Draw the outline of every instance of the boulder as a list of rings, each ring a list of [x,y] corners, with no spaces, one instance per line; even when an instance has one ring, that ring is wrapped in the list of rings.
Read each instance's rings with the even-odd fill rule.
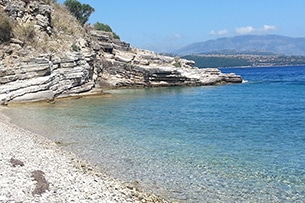
[[[5,9],[4,9],[7,14],[11,17],[15,19],[20,18],[22,18],[24,16],[25,12],[25,7],[26,3],[22,1],[18,0],[19,1],[8,1],[5,3],[3,2],[2,4],[6,5]]]

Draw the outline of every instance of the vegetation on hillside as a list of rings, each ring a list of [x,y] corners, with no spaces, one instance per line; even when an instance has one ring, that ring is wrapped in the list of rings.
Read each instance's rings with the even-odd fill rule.
[[[76,18],[82,25],[86,24],[89,19],[90,15],[96,10],[88,4],[83,4],[76,0],[66,0],[64,3],[64,4],[67,8]],[[116,39],[120,39],[120,37],[114,32],[113,31],[109,25],[101,23],[102,22],[97,22],[94,24],[94,28],[97,30],[106,31],[104,32],[109,32],[113,33],[113,37]]]
[[[98,22],[88,29],[87,23],[90,16],[94,10],[89,4],[82,4],[76,0],[66,0],[62,5],[55,0],[43,0],[43,3],[48,4],[52,8],[50,24],[51,29],[49,33],[44,32],[45,30],[38,25],[36,19],[30,20],[15,20],[14,17],[10,17],[6,11],[4,11],[4,6],[0,5],[0,46],[8,46],[12,38],[20,40],[19,44],[23,47],[29,46],[41,53],[55,53],[64,54],[63,50],[69,49],[73,51],[80,51],[81,46],[80,41],[89,39],[88,30],[93,29],[100,30],[112,33],[114,39],[121,39],[118,35],[112,31],[111,26]],[[22,0],[26,3],[25,8],[25,12],[32,12],[29,7],[32,0]]]
[[[94,28],[98,30],[101,30],[107,32],[113,32],[110,26],[109,25],[98,22],[94,24]]]
[[[94,28],[97,30],[99,30],[107,32],[111,32],[113,33],[113,37],[116,39],[120,39],[120,38],[116,33],[112,31],[112,29],[109,25],[98,22],[94,24]]]
[[[34,41],[36,33],[34,24],[32,22],[20,23],[19,24],[13,21],[3,10],[4,9],[0,9],[0,44],[3,43],[10,41],[12,37],[13,37],[20,40],[24,42],[30,42]]]
[[[64,6],[60,5],[62,4],[55,3],[53,6],[55,8],[52,13],[52,22],[53,26],[58,33],[65,33],[66,34],[71,35],[75,35],[82,34],[84,29],[83,28],[83,27],[75,17],[74,15],[69,15],[71,14],[69,10]],[[61,37],[61,35],[59,34],[59,35],[55,37]]]
[[[35,24],[31,22],[26,22],[28,23],[20,24],[16,25],[13,30],[14,34],[15,37],[20,40],[24,42],[30,43],[34,41],[35,40],[36,32]]]
[[[81,4],[79,1],[75,0],[66,0],[64,3],[64,4],[67,8],[76,18],[79,22],[83,25],[88,21],[90,16],[90,15],[96,10],[88,4]]]

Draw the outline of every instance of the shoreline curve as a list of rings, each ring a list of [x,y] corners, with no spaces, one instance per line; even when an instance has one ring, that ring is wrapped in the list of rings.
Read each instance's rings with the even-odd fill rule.
[[[156,195],[143,192],[141,189],[131,185],[127,185],[94,169],[90,164],[73,153],[61,149],[58,143],[53,142],[42,136],[26,130],[10,122],[10,118],[1,111],[7,107],[0,107],[0,160],[1,171],[0,175],[1,179],[0,190],[0,202],[74,202],[87,202],[112,203],[122,202],[131,203],[146,202],[165,203],[169,201]],[[37,182],[31,175],[32,171],[42,171],[49,186],[48,190],[40,195],[33,195]],[[11,159],[21,161],[24,165],[13,165],[10,161]]]

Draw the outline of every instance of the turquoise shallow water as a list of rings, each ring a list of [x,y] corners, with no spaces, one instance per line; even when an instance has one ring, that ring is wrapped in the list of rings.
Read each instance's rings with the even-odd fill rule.
[[[39,133],[55,141],[59,141],[69,144],[64,148],[74,151],[93,163],[98,164],[103,171],[126,182],[136,182],[149,191],[161,194],[167,198],[185,202],[303,202],[305,198],[305,67],[275,67],[271,68],[245,68],[223,69],[222,72],[234,72],[242,75],[247,82],[239,84],[210,87],[182,87],[128,90],[112,90],[113,97],[105,98],[90,98],[61,101],[54,104],[42,105],[28,105],[9,109],[6,113],[18,124],[26,128]]]

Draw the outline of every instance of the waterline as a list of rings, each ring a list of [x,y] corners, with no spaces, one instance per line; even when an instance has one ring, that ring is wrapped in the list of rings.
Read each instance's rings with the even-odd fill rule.
[[[183,202],[232,202],[236,201],[259,202],[290,202],[301,201],[305,196],[305,156],[303,148],[305,141],[304,136],[305,110],[301,103],[305,102],[299,84],[286,79],[281,83],[271,78],[266,76],[262,77],[261,73],[255,73],[261,77],[247,78],[248,83],[211,87],[164,88],[127,90],[117,90],[112,92],[114,96],[110,98],[97,98],[63,101],[47,106],[29,106],[11,109],[9,112],[16,122],[24,125],[28,128],[46,136],[52,140],[67,143],[66,149],[74,151],[93,163],[98,164],[102,170],[113,176],[129,182],[138,183],[148,191],[160,193],[173,200],[179,200]]]

